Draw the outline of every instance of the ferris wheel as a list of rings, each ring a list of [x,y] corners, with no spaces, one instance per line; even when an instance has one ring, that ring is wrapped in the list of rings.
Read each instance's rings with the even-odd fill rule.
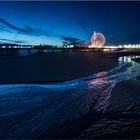
[[[99,48],[103,47],[103,46],[105,43],[105,38],[103,34],[102,33],[94,32],[91,38],[91,42],[93,47],[95,47]]]

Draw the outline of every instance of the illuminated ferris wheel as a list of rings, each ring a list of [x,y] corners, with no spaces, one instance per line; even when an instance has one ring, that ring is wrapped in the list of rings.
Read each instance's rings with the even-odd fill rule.
[[[103,34],[101,33],[94,32],[91,38],[91,42],[93,47],[99,48],[103,47],[103,46],[105,43],[105,38]]]

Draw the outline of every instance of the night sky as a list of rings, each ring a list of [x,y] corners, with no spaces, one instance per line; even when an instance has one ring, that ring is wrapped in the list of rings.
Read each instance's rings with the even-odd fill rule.
[[[118,44],[129,43],[133,44],[134,43],[140,43],[140,2],[112,2],[105,2],[107,1],[101,2],[90,1],[88,2],[81,1],[73,2],[75,1],[68,2],[64,1],[54,2],[56,1],[49,2],[45,1],[39,2],[35,1],[27,2],[29,1],[15,2],[4,2],[0,1],[0,43],[26,44],[40,44],[61,45],[64,43],[90,43],[90,37],[94,31],[103,33],[106,39],[106,45],[114,44],[114,45]]]

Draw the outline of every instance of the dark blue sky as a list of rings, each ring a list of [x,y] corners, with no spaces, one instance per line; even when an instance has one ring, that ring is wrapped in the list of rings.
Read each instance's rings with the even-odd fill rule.
[[[7,43],[30,44],[47,44],[60,45],[64,42],[65,43],[77,42],[82,43],[89,43],[91,35],[95,31],[103,33],[106,39],[106,44],[111,44],[134,43],[140,43],[140,34],[139,36],[140,30],[140,2],[107,2],[106,1],[102,2],[89,1],[89,2],[80,1],[74,2],[75,1],[68,2],[64,1],[60,1],[54,2],[56,1],[49,2],[45,1],[39,2],[35,1],[30,2],[26,1],[18,2],[4,2],[0,1],[0,43]]]

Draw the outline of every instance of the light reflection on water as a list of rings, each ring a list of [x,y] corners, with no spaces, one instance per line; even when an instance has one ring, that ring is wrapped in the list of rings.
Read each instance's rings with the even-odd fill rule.
[[[19,130],[23,128],[23,130],[27,127],[29,130],[33,130],[28,134],[29,137],[36,138],[43,134],[47,136],[54,135],[62,125],[72,121],[83,116],[88,113],[91,109],[98,112],[102,112],[102,113],[106,112],[111,103],[111,92],[116,84],[125,80],[135,79],[136,77],[140,75],[140,64],[132,60],[135,58],[140,58],[140,56],[125,56],[118,59],[119,63],[116,67],[106,72],[102,72],[73,80],[65,82],[60,83],[48,84],[18,84],[0,85],[0,97],[1,95],[0,102],[2,107],[0,109],[0,117],[9,116],[18,113],[26,112],[28,110],[32,108],[40,111],[38,114],[34,115],[31,114],[31,118],[27,120],[26,119],[18,125],[14,124],[14,129],[11,125],[11,131],[6,129],[2,134],[2,136],[9,137],[16,134],[16,138],[20,138],[23,136],[27,135],[26,132],[22,131],[21,130],[19,134]],[[5,135],[6,130],[13,133],[6,134]]]
[[[119,59],[119,62],[123,63],[127,63],[125,62],[130,63],[132,62],[132,59],[139,58],[140,58],[140,56],[122,56],[124,57],[119,57],[118,61]]]
[[[18,55],[23,56],[25,56],[33,54],[37,54],[38,52],[38,50],[36,49],[19,49],[18,51]]]
[[[118,59],[119,63],[116,67],[106,72],[101,72],[91,75],[73,80],[65,82],[50,84],[16,84],[0,85],[0,94],[8,94],[12,92],[10,91],[18,91],[22,90],[23,85],[25,87],[34,87],[50,89],[56,91],[63,91],[73,89],[75,89],[75,91],[71,94],[76,96],[79,95],[80,95],[84,93],[88,90],[92,90],[94,93],[94,89],[97,92],[101,92],[99,93],[103,98],[107,93],[105,92],[109,92],[110,93],[114,86],[118,83],[125,80],[134,79],[138,76],[140,75],[140,64],[133,61],[133,59],[138,58],[140,58],[140,56],[123,56]],[[108,98],[109,97],[104,97],[106,98]],[[82,92],[83,91],[85,92]]]
[[[72,95],[76,95],[75,96],[84,94],[89,90],[93,92],[96,91],[96,93],[100,94],[101,98],[99,99],[101,99],[100,103],[103,103],[103,99],[104,101],[109,98],[111,92],[114,86],[118,83],[125,80],[134,79],[138,76],[140,75],[140,64],[133,61],[133,59],[138,58],[140,58],[140,56],[123,56],[118,59],[119,63],[116,67],[106,72],[100,72],[96,74],[91,75],[73,80],[65,82],[50,84],[16,84],[0,85],[0,94],[9,94],[12,92],[18,91],[16,92],[22,91],[22,87],[30,87],[45,88],[48,90],[59,91],[66,91],[72,89],[74,89]]]
[[[137,80],[135,78],[140,75],[140,64],[133,61],[133,59],[138,58],[140,58],[140,56],[123,56],[125,57],[121,57],[118,59],[119,63],[118,66],[107,72],[104,72],[96,74],[96,78],[90,81],[89,86],[92,87],[98,87],[99,89],[103,89],[101,88],[105,87],[103,91],[101,92],[100,93],[100,97],[97,104],[95,108],[99,111],[103,111],[104,112],[110,104],[110,102],[111,92],[115,85],[120,82],[127,80],[133,79]],[[98,78],[99,77],[101,78]]]

